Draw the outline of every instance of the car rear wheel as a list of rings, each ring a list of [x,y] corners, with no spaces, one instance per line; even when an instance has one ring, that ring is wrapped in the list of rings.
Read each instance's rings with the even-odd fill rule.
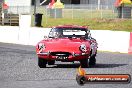
[[[88,59],[84,59],[80,61],[81,67],[86,68],[88,67]]]
[[[48,65],[54,65],[55,64],[55,60],[51,60],[53,61],[48,61]]]
[[[41,68],[46,68],[47,60],[46,60],[42,58],[38,58],[38,66]]]
[[[96,58],[94,57],[97,55],[95,55],[91,57],[90,56],[89,62],[89,66],[95,66],[96,64]]]

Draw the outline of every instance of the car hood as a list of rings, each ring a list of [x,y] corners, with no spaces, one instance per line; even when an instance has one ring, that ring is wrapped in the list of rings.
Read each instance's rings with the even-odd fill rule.
[[[87,47],[87,49],[90,49],[90,45],[88,41],[89,40],[82,40],[79,38],[61,38],[57,39],[50,39],[41,41],[41,43],[44,43],[46,47],[45,50],[45,51],[49,52],[47,51],[55,52],[59,51],[64,52],[80,52],[79,47],[81,46],[79,45],[85,44]]]

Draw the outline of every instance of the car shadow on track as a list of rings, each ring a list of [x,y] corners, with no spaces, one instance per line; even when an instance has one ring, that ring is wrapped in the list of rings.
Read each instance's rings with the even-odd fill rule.
[[[95,64],[97,65],[92,68],[113,68],[123,66],[128,65],[126,64]]]
[[[52,68],[79,68],[80,64],[79,63],[76,63],[72,64],[55,64],[57,65]]]
[[[111,68],[123,66],[128,65],[126,64],[98,64],[98,62],[95,66],[87,67],[90,68]],[[80,64],[79,63],[76,63],[72,64],[55,64],[54,66],[48,67],[46,68],[79,68]]]

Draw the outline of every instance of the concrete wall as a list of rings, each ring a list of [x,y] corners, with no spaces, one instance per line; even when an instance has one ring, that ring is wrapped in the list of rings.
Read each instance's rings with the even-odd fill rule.
[[[44,36],[47,36],[50,30],[50,28],[42,28],[32,27],[26,28],[26,30],[19,27],[10,27],[12,26],[2,27],[1,25],[0,30],[0,42],[11,43],[20,44],[29,45],[33,45],[35,46],[38,42],[44,38]],[[99,48],[97,49],[103,51],[119,52],[124,53],[128,53],[128,48],[130,53],[129,45],[131,43],[129,42],[130,38],[130,33],[128,32],[109,31],[105,30],[107,31],[101,30],[91,30],[92,36],[97,40]],[[132,52],[132,49],[131,50]]]
[[[96,30],[94,31],[95,30],[91,31],[92,35],[96,40],[97,38],[97,41],[99,45],[99,50],[107,51],[118,52],[128,52],[129,44],[130,37],[130,33],[129,32],[119,31],[114,31],[104,30],[106,31],[102,30]]]
[[[31,6],[31,0],[5,0],[5,3],[10,6]]]
[[[7,12],[13,14],[30,14],[31,12],[31,0],[5,0],[5,2],[9,7]]]

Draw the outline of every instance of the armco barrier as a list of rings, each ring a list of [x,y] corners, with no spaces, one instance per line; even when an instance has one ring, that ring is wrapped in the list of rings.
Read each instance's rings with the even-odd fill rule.
[[[5,26],[7,27],[0,26],[0,42],[11,43],[27,45],[31,45],[35,46],[38,42],[44,38],[44,36],[47,36],[50,30],[50,28],[43,28],[31,27],[27,27],[27,29],[23,29],[18,27]],[[132,47],[129,47],[129,45],[132,45],[132,33],[131,35],[131,39],[130,36],[130,32],[115,31],[103,30],[91,30],[91,32],[92,36],[96,39],[98,43],[98,48],[99,46],[98,50],[104,51],[119,52],[124,53],[128,53],[128,48],[130,51]],[[131,42],[128,41],[131,40]]]

